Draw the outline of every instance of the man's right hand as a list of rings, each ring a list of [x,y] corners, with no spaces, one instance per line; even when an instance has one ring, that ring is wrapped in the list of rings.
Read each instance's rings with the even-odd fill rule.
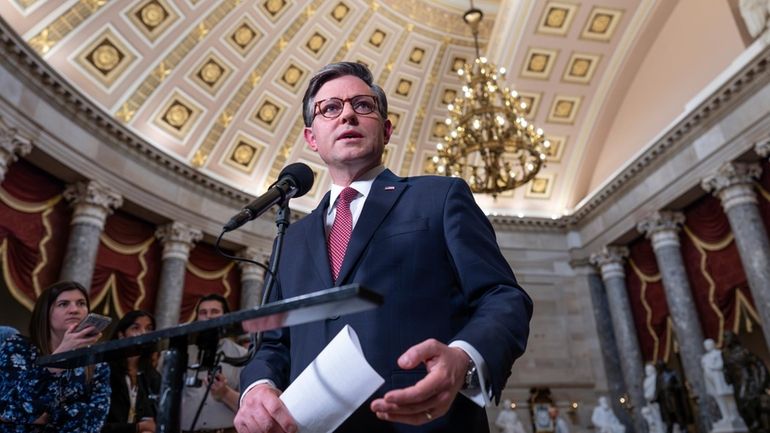
[[[287,408],[279,398],[281,392],[269,384],[261,384],[252,388],[243,396],[240,407],[234,419],[234,425],[239,433],[295,433],[299,430]]]

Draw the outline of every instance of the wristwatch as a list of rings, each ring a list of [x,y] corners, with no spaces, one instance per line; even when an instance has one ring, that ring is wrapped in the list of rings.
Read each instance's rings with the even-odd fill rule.
[[[461,389],[464,390],[474,390],[480,388],[480,383],[477,368],[473,360],[469,356],[469,362],[468,367],[466,371],[464,382]]]

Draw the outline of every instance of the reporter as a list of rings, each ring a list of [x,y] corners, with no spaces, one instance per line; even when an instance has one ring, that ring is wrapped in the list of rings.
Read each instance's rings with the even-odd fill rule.
[[[157,397],[160,387],[161,379],[160,375],[153,366],[153,353],[147,352],[139,355],[110,362],[110,383],[112,391],[110,409],[102,433],[140,433],[155,432],[156,428],[155,422],[156,408],[153,399]],[[112,340],[138,336],[155,330],[156,323],[154,317],[150,313],[140,310],[134,310],[125,314],[118,322],[111,336]]]
[[[9,337],[0,347],[0,432],[68,432],[95,433],[99,431],[104,421],[109,405],[109,367],[103,363],[92,366],[64,369],[40,367],[35,362],[38,357],[67,351],[87,346],[96,342],[101,336],[91,325],[80,331],[74,331],[75,326],[91,311],[86,290],[79,283],[67,281],[52,285],[42,292],[35,303],[29,326],[30,338],[17,335]]]

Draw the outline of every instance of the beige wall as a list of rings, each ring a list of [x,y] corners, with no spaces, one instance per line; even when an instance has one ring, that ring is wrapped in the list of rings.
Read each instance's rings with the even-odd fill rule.
[[[722,0],[680,0],[649,51],[631,84],[608,132],[603,147],[599,153],[588,191],[593,191],[642,149],[647,148],[654,138],[668,127],[670,123],[684,112],[686,104],[733,61],[745,49],[727,2]]]

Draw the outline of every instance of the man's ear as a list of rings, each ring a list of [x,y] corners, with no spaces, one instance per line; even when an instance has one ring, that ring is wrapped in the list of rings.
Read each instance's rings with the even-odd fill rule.
[[[318,151],[318,147],[315,138],[314,134],[311,127],[305,127],[303,132],[304,138],[307,144],[310,148],[312,150],[316,152]]]
[[[388,120],[387,117],[384,122],[384,144],[388,144],[393,131],[393,127],[392,123],[389,118]]]

